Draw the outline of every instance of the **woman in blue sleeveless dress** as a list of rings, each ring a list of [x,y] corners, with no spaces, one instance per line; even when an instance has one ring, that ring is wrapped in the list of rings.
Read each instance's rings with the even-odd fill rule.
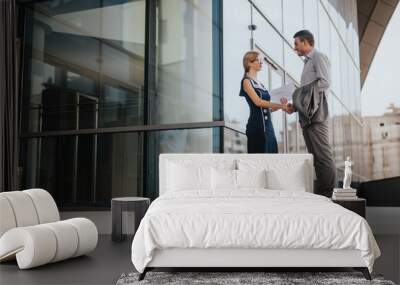
[[[257,73],[262,69],[262,59],[257,51],[249,51],[244,55],[243,62],[245,73],[241,83],[240,96],[245,97],[250,109],[250,115],[247,123],[246,130],[248,153],[278,153],[278,149],[277,142],[271,118],[271,112],[280,109],[287,110],[287,100],[282,100],[281,104],[277,103],[272,103],[270,95],[262,83],[257,81]]]

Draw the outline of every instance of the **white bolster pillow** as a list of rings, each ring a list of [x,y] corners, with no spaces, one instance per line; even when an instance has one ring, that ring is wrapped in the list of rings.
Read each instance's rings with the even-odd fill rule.
[[[26,269],[42,265],[51,262],[55,255],[57,247],[57,243],[56,238],[52,230],[41,225],[35,225],[37,226],[21,227],[15,228],[8,231],[0,238],[0,261],[7,260],[16,257],[18,265],[20,269]]]
[[[18,265],[20,269],[26,269],[36,267],[47,263],[54,262],[85,254],[95,249],[98,241],[98,234],[97,229],[93,222],[85,218],[74,218],[68,220],[26,227],[20,227],[9,230],[0,238],[0,261],[10,260],[16,257]]]
[[[0,196],[0,237],[6,232],[11,229],[17,227],[14,213],[10,203],[7,198],[1,195]]]
[[[55,202],[53,198],[50,193],[42,189],[30,189],[22,191],[22,192],[28,195],[32,200],[35,206],[36,211],[38,218],[38,224],[41,224],[55,222],[60,220],[59,212]]]
[[[95,224],[91,221],[85,218],[71,218],[73,219],[64,220],[63,222],[67,223],[73,226],[76,230],[78,234],[79,241],[77,250],[75,253],[74,257],[82,255],[92,251],[96,248],[98,240],[98,232]]]

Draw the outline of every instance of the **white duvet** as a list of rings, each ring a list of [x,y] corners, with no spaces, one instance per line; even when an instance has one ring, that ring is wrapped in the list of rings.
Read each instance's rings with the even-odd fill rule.
[[[140,224],[132,243],[132,261],[136,269],[141,273],[151,260],[155,249],[176,248],[255,248],[328,249],[356,249],[360,250],[366,265],[371,272],[375,258],[380,257],[380,251],[372,234],[370,227],[364,218],[334,203],[325,197],[305,192],[293,191],[283,191],[260,189],[247,189],[249,190],[212,192],[187,191],[167,193],[154,200]]]

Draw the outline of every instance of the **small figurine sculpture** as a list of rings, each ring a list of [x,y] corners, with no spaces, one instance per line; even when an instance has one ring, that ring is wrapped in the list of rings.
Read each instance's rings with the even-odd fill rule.
[[[348,156],[345,162],[344,178],[343,183],[343,189],[351,189],[350,184],[351,186],[352,174],[352,168],[351,168],[353,163],[350,158],[349,156]]]

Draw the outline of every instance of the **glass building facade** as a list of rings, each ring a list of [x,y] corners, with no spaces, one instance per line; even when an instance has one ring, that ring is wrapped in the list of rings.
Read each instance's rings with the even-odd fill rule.
[[[61,209],[109,208],[111,197],[124,196],[143,196],[154,198],[158,195],[158,154],[163,153],[192,152],[196,153],[227,152],[247,152],[245,130],[249,109],[244,99],[238,95],[243,74],[242,61],[243,54],[250,49],[256,49],[265,55],[265,64],[258,78],[271,90],[289,82],[299,83],[303,63],[293,50],[293,33],[304,28],[311,30],[316,38],[316,47],[330,57],[332,65],[332,90],[329,96],[331,137],[337,168],[341,171],[346,156],[351,156],[355,162],[354,175],[361,180],[362,174],[359,169],[361,146],[359,55],[356,0],[253,0],[101,0],[85,1],[72,0],[68,1],[20,1],[19,6],[19,32],[22,75],[20,101],[21,118],[20,135],[21,149],[20,154],[21,184],[23,188],[41,187],[51,191]],[[285,153],[307,152],[296,116],[277,111],[272,115],[280,152]],[[254,31],[248,30],[251,24],[258,26]]]
[[[230,149],[246,151],[246,137],[244,133],[249,112],[246,101],[237,95],[243,74],[242,57],[245,52],[251,49],[258,50],[265,58],[263,69],[258,75],[258,79],[271,90],[291,81],[298,86],[304,62],[293,50],[293,35],[299,30],[308,28],[314,35],[317,49],[324,53],[329,57],[331,64],[332,81],[330,93],[328,97],[330,116],[330,139],[338,172],[339,181],[343,176],[344,161],[348,155],[356,162],[353,169],[354,180],[363,180],[361,144],[362,136],[362,124],[360,108],[360,78],[359,45],[357,23],[357,0],[340,1],[326,0],[232,0],[224,6],[223,13],[224,33],[223,37],[224,49],[224,120],[226,125],[236,131],[235,135],[231,134],[225,138],[225,143]],[[289,115],[281,111],[272,112],[272,118],[278,142],[279,152],[286,153],[300,153],[307,152],[298,121],[296,113]],[[249,30],[249,25],[256,25],[255,30]],[[236,148],[231,145],[237,144]]]
[[[108,208],[112,197],[125,196],[144,196],[155,198],[157,194],[158,153],[167,152],[220,152],[222,109],[220,54],[221,50],[221,1],[141,0],[104,0],[85,1],[73,0],[69,1],[36,1],[19,4],[19,24],[23,75],[22,79],[20,140],[21,144],[20,165],[22,172],[22,184],[24,188],[41,187],[50,191],[61,208]]]

